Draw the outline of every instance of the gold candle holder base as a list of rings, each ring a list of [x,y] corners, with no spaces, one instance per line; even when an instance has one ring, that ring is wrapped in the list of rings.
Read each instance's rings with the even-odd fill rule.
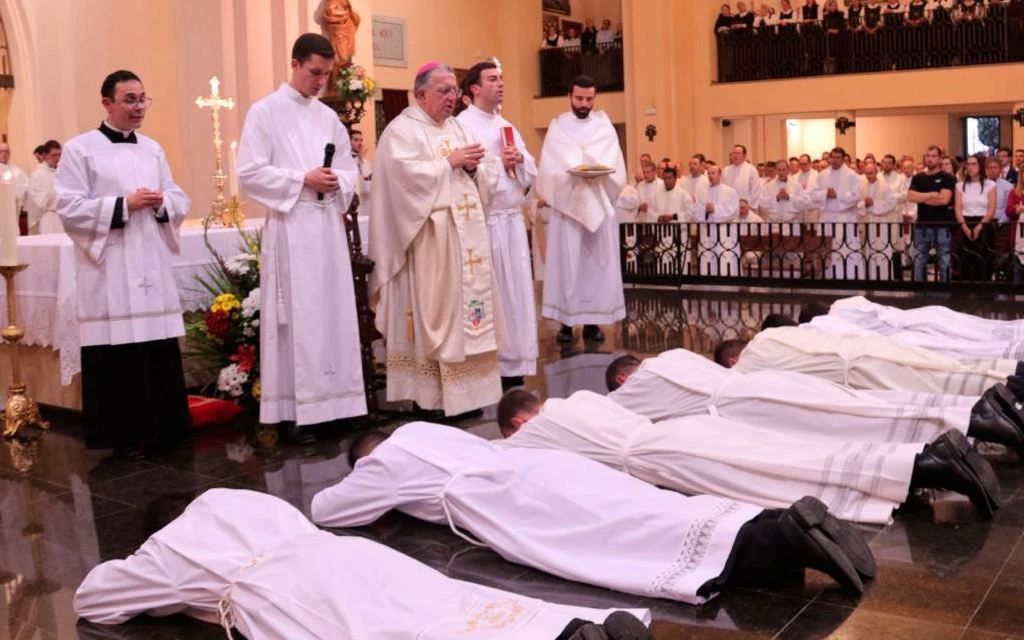
[[[49,423],[42,420],[38,405],[34,399],[27,395],[26,388],[21,376],[20,348],[19,343],[24,338],[24,329],[17,324],[17,306],[14,279],[17,274],[27,268],[27,263],[18,265],[0,266],[0,274],[5,280],[7,300],[8,324],[0,331],[0,335],[7,344],[11,346],[12,380],[5,406],[3,436],[9,439],[18,435],[19,431],[30,427],[44,430],[49,428]]]
[[[245,217],[242,206],[243,202],[239,201],[238,196],[234,196],[225,200],[215,200],[208,215],[204,221],[204,226],[240,227],[244,223]]]

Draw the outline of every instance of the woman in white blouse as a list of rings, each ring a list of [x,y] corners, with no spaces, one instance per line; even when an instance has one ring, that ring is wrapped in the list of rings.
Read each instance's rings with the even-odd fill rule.
[[[963,169],[962,180],[958,183],[955,196],[955,217],[962,233],[959,254],[962,281],[990,280],[992,275],[994,255],[993,249],[994,239],[994,231],[992,223],[996,206],[996,190],[994,182],[986,179],[983,168],[985,159],[981,154],[966,158]]]

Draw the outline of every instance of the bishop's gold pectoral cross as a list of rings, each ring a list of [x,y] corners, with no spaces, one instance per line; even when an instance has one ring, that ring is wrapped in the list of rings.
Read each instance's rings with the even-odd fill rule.
[[[451,146],[450,139],[446,137],[442,139],[442,143],[438,148],[439,155],[443,158],[447,158],[454,150]]]
[[[482,264],[483,261],[482,258],[473,258],[474,250],[472,247],[467,250],[469,257],[465,263],[469,268],[471,277],[475,276],[474,275],[474,266],[477,265]]]
[[[456,207],[458,211],[465,214],[465,221],[470,222],[470,212],[478,209],[476,201],[470,203],[468,192],[464,194],[464,203],[457,203]]]

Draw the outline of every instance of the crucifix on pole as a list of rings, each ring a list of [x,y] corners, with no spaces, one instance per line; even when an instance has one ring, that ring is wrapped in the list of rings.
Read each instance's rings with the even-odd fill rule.
[[[234,99],[221,97],[219,91],[220,82],[216,76],[210,79],[211,92],[209,96],[196,98],[196,105],[200,108],[209,108],[212,114],[213,132],[213,139],[215,154],[215,167],[213,175],[213,179],[215,190],[215,196],[209,218],[213,220],[224,222],[225,204],[224,192],[227,181],[227,177],[222,168],[222,142],[219,113],[221,109],[233,109],[235,105]]]

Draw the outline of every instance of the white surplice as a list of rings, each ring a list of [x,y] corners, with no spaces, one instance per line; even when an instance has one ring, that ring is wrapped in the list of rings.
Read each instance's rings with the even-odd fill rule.
[[[887,182],[883,181],[880,173],[874,182],[864,181],[861,186],[864,203],[864,213],[863,218],[867,228],[867,277],[874,280],[891,280],[893,274],[892,263],[894,250],[901,235],[901,223],[902,215],[896,207],[895,198]],[[867,198],[872,199],[872,205],[867,205]]]
[[[508,337],[507,348],[498,351],[498,367],[501,376],[531,376],[536,374],[536,362],[538,354],[537,324],[531,263],[531,251],[523,215],[526,190],[532,186],[537,174],[536,164],[517,129],[499,114],[489,114],[471,105],[456,118],[474,130],[487,152],[486,162],[492,163],[497,177],[497,185],[485,210],[490,242],[491,257]],[[502,127],[512,127],[516,147],[523,156],[523,162],[515,165],[515,178],[509,176],[500,157],[504,146]]]
[[[484,211],[498,180],[494,162],[480,162],[472,176],[462,168],[453,169],[447,158],[453,150],[480,142],[473,130],[452,117],[437,123],[417,105],[410,106],[391,121],[379,140],[374,164],[375,186],[370,219],[370,257],[376,264],[369,281],[370,306],[376,310],[376,327],[385,336],[388,401],[413,400],[425,409],[442,409],[451,416],[496,403],[501,394],[497,352],[504,349],[507,339]]]
[[[735,190],[739,199],[746,199],[752,208],[756,208],[760,195],[761,182],[756,167],[749,162],[745,161],[738,165],[732,164],[721,168],[721,182]]]
[[[426,423],[411,423],[400,428],[368,456],[359,461],[347,479],[315,496],[312,507],[314,521],[324,526],[358,526],[370,523],[392,508],[433,523],[449,525],[456,533],[466,530],[508,560],[537,568],[564,578],[634,594],[700,604],[713,594],[698,595],[699,588],[721,574],[741,526],[762,511],[759,507],[707,496],[689,497],[656,488],[573,453],[561,451],[507,449],[456,428]]]
[[[690,222],[693,214],[694,198],[684,189],[677,184],[672,190],[666,189],[663,184],[660,188],[654,189],[653,202],[648,212],[653,214],[653,220],[656,221],[659,215],[677,215],[676,221],[681,223]]]
[[[152,536],[130,558],[103,563],[91,571],[76,593],[74,605],[77,615],[100,624],[118,624],[142,613],[160,617],[179,613],[220,625],[222,607],[234,621],[234,628],[251,640],[310,640],[350,638],[448,640],[454,637],[479,640],[555,638],[574,617],[601,622],[611,611],[562,606],[450,578],[377,542],[354,536],[338,536],[318,529],[293,507],[274,496],[246,490],[211,489],[194,501],[181,516]],[[630,610],[649,624],[649,610]]]
[[[956,402],[944,403],[930,402],[931,396],[881,394],[848,388],[822,378],[788,371],[770,370],[745,373],[735,368],[727,369],[693,352],[676,348],[643,361],[639,369],[618,389],[607,396],[616,403],[655,422],[676,417],[705,414],[717,415],[756,427],[767,427],[784,436],[790,428],[801,437],[845,441],[900,443],[930,442],[952,428],[967,434],[972,402],[963,402],[955,395]]]
[[[189,209],[190,199],[173,181],[163,150],[157,142],[135,131],[136,143],[114,143],[99,129],[75,137],[65,144],[54,182],[57,212],[61,217],[65,231],[76,245],[76,280],[80,345],[85,346],[150,342],[184,335],[182,309],[171,266],[171,255],[180,253],[179,228]],[[163,191],[164,203],[159,212],[148,208],[129,212],[123,200],[140,188],[157,189]],[[121,211],[124,228],[111,230],[116,208]],[[157,214],[166,216],[166,222],[158,222]]]
[[[254,104],[247,113],[238,152],[238,183],[247,196],[268,210],[262,241],[260,296],[261,385],[260,422],[294,421],[301,426],[366,414],[352,271],[343,216],[351,200],[358,176],[347,133],[334,112],[315,97],[306,98],[284,82],[278,90]],[[340,190],[318,201],[316,192],[303,184],[305,173],[323,165],[324,145],[334,143],[336,150],[331,168],[338,177]]]
[[[39,165],[32,174],[25,204],[25,209],[28,215],[28,223],[29,235],[35,235],[57,233],[64,233],[60,218],[55,209],[56,201],[54,189],[54,179],[56,171],[44,162]]]
[[[798,372],[822,378],[856,389],[899,390],[915,392],[979,396],[996,383],[1005,383],[1008,369],[1012,372],[1015,362],[991,368],[992,362],[965,361],[882,336],[869,336],[820,332],[806,326],[765,329],[758,333],[742,351],[735,369],[745,372],[776,370]]]
[[[583,390],[566,399],[547,399],[540,414],[527,422],[505,442],[507,446],[572,451],[657,486],[692,494],[715,495],[768,508],[785,508],[807,494],[823,500],[838,518],[883,525],[891,520],[891,511],[905,501],[909,492],[915,457],[923,450],[925,443],[901,444],[857,441],[859,433],[847,434],[848,440],[820,440],[815,433],[802,433],[799,425],[788,425],[783,434],[767,424],[757,427],[711,415],[694,415],[655,423],[616,404],[613,400]]]
[[[581,324],[611,324],[625,318],[625,305],[619,261],[619,226],[614,205],[626,181],[625,164],[616,131],[604,111],[592,111],[586,119],[579,119],[569,111],[552,120],[545,136],[538,172],[537,191],[548,203],[551,208],[541,315],[570,326]],[[613,174],[591,179],[570,176],[566,171],[581,164],[602,164],[615,170]]]
[[[707,177],[706,173],[702,173],[696,177],[692,176],[693,175],[688,173],[679,177],[678,184],[682,187],[695,199],[698,192],[701,188],[709,185],[709,181]]]
[[[751,203],[751,207],[757,207],[767,222],[776,223],[800,223],[802,215],[811,205],[810,198],[801,185],[794,177],[791,176],[785,180],[772,180],[763,185],[758,203]],[[787,224],[772,228],[778,228],[783,235],[796,235],[799,227]],[[778,199],[779,194],[784,190],[789,199]]]
[[[819,220],[819,234],[825,237],[831,237],[831,247],[832,253],[825,274],[827,278],[840,279],[855,279],[865,277],[864,255],[861,253],[862,243],[857,231],[858,206],[861,201],[861,184],[859,176],[849,168],[844,166],[837,170],[829,167],[818,174],[814,189],[807,189],[815,207],[820,211]],[[834,190],[835,197],[829,199],[827,193],[830,188]]]
[[[655,193],[663,188],[663,180],[656,178],[649,182],[642,180],[635,185],[641,204],[648,204],[646,212],[638,212],[638,221],[651,221],[653,218],[653,209]]]
[[[723,183],[716,186],[709,185],[699,190],[696,197],[693,216],[696,221],[708,223],[699,225],[700,240],[698,249],[701,275],[739,276],[739,245],[738,230],[733,223],[738,219],[739,203],[739,195],[733,188]],[[713,205],[714,211],[708,212],[706,208],[708,204]]]

